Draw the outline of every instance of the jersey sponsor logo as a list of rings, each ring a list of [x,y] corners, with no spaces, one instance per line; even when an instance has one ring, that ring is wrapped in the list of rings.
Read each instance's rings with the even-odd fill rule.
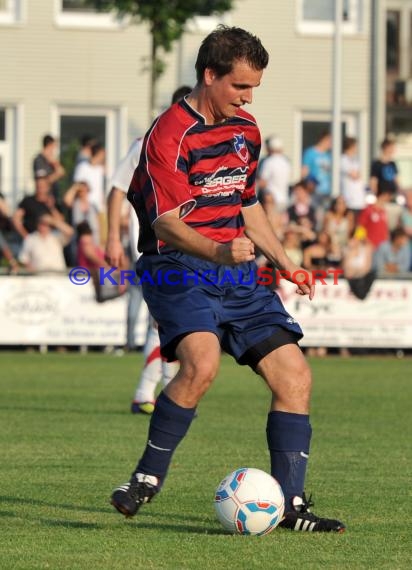
[[[229,195],[236,191],[243,192],[247,181],[247,172],[249,168],[248,166],[243,167],[239,167],[232,169],[228,166],[218,167],[216,171],[202,179],[195,182],[196,185],[202,185],[202,194],[225,195]],[[222,171],[226,171],[225,175],[217,175]]]
[[[244,163],[247,163],[249,159],[249,153],[246,144],[245,140],[244,133],[240,133],[242,134],[234,134],[234,147],[236,152],[241,159]]]

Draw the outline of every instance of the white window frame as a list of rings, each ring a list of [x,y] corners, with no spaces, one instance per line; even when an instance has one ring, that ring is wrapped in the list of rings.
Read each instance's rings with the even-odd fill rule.
[[[24,143],[23,136],[23,122],[22,124],[23,109],[22,104],[18,105],[7,102],[3,103],[0,99],[0,107],[5,110],[5,140],[0,140],[0,154],[2,157],[2,174],[3,178],[1,186],[4,195],[12,209],[16,206],[22,192],[26,185],[23,177],[20,158],[23,154],[23,147]]]
[[[329,36],[334,34],[334,21],[327,21],[305,20],[304,17],[304,0],[296,0],[297,4],[297,31],[302,34],[307,35],[320,35]],[[362,12],[364,9],[364,0],[349,0],[349,20],[343,22],[342,27],[343,34],[348,35],[353,35],[360,34],[363,30],[363,25]]]
[[[366,112],[362,111],[346,111],[342,113],[341,120],[346,123],[347,128],[346,131],[347,136],[355,137],[358,141],[358,153],[361,165],[362,175],[365,181],[369,179],[367,132],[368,125]],[[302,142],[303,122],[328,122],[332,123],[332,114],[328,111],[321,111],[301,110],[294,113],[294,136],[293,171],[294,179],[299,180],[301,176],[302,156]]]
[[[63,11],[63,0],[54,0],[54,19],[57,26],[65,28],[70,28],[114,30],[121,29],[128,25],[130,18],[118,18],[114,12],[98,12],[84,13]]]
[[[93,106],[70,104],[63,103],[52,106],[51,119],[52,132],[58,133],[60,139],[60,118],[62,115],[83,116],[104,116],[106,119],[105,145],[106,153],[106,180],[109,180],[120,159],[123,155],[127,146],[127,142],[126,138],[127,132],[127,112],[125,107],[119,106]]]
[[[6,7],[4,10],[0,10],[0,25],[11,25],[22,22],[23,18],[23,0],[6,0]]]

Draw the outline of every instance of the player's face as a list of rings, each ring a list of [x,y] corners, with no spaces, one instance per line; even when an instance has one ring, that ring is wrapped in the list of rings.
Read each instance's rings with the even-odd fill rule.
[[[206,118],[213,123],[217,123],[225,119],[235,116],[239,108],[252,102],[252,93],[254,88],[260,85],[263,70],[256,70],[251,67],[244,61],[236,61],[231,72],[221,77],[217,77],[213,70],[207,69],[205,73],[205,84],[207,88],[207,105],[210,116]]]

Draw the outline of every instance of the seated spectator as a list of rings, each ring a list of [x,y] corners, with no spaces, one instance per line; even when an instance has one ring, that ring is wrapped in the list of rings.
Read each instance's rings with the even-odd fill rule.
[[[391,232],[390,240],[385,242],[381,243],[375,254],[375,266],[378,274],[388,274],[395,275],[405,273],[409,271],[410,263],[410,249],[408,236],[403,228],[397,228]]]
[[[17,272],[19,265],[12,252],[1,230],[0,231],[0,261],[3,256],[7,262],[12,272]]]
[[[87,221],[91,229],[94,241],[96,244],[100,244],[99,222],[98,213],[94,205],[91,204],[90,199],[90,190],[88,184],[85,182],[74,183],[65,193],[63,199],[64,204],[71,210],[71,221],[73,226],[76,227],[82,222]]]
[[[300,236],[298,232],[291,228],[286,228],[283,239],[282,243],[285,251],[288,256],[296,265],[300,266],[302,265],[303,255]]]
[[[121,276],[119,280],[119,272],[111,273],[111,278],[117,283],[114,286],[109,278],[105,282],[101,282],[99,272],[100,268],[107,270],[111,267],[106,263],[104,251],[100,246],[95,243],[92,235],[92,231],[87,221],[79,223],[76,229],[77,235],[77,262],[78,266],[83,267],[89,270],[92,277],[97,302],[104,302],[122,295],[127,289],[128,281],[122,282]],[[130,262],[126,255],[122,257],[122,265],[118,268],[121,272],[130,268]]]
[[[311,271],[322,270],[327,270],[333,267],[339,267],[342,259],[341,253],[338,248],[334,245],[330,235],[326,231],[321,231],[318,235],[316,241],[311,245],[305,248],[303,255],[303,265],[306,269]]]
[[[311,198],[310,194],[307,190],[305,181],[300,181],[293,186],[292,197],[293,204],[287,210],[287,227],[298,232],[301,238],[302,248],[304,248],[316,239],[315,227],[316,225],[316,219],[315,210],[311,204]]]
[[[410,265],[409,270],[412,271],[412,190],[408,190],[405,194],[406,201],[401,213],[400,220],[400,224],[408,236],[409,240],[411,255]]]
[[[61,220],[59,220],[48,214],[40,216],[37,225],[37,230],[29,235],[24,239],[22,248],[19,255],[19,261],[24,265],[27,270],[34,272],[61,271],[66,271],[66,266],[63,251],[63,246],[69,242],[72,236],[74,231],[72,227]]]
[[[54,220],[59,221],[63,221],[62,215],[55,206],[55,201],[50,191],[50,182],[48,176],[43,174],[38,174],[35,180],[35,194],[32,196],[26,196],[18,205],[17,209],[14,214],[12,220],[15,228],[19,235],[24,239],[31,233],[36,231],[39,219],[43,215],[51,215]]]
[[[342,196],[345,201],[348,208],[354,213],[355,221],[366,204],[366,192],[365,185],[361,177],[360,162],[357,155],[358,149],[357,139],[352,137],[346,137],[343,144],[343,153],[341,157],[340,170],[340,188]]]
[[[348,279],[358,279],[362,278],[372,270],[373,262],[373,247],[371,243],[367,238],[366,229],[360,226],[355,231],[352,238],[349,241],[344,251],[343,264],[344,277]]]
[[[391,199],[391,192],[386,188],[382,188],[378,193],[376,201],[374,204],[369,204],[361,213],[358,220],[358,225],[364,227],[366,231],[367,238],[372,244],[375,249],[378,248],[381,243],[387,241],[389,238],[389,229],[387,216],[386,205]]]
[[[339,196],[333,200],[330,208],[326,213],[324,219],[324,225],[323,229],[331,236],[334,245],[340,252],[341,257],[343,255],[343,251],[347,244],[348,244],[349,238],[353,233],[354,227],[354,216],[353,212],[349,210],[342,196]]]
[[[101,267],[108,268],[109,266],[105,260],[104,250],[94,241],[92,230],[88,221],[83,221],[76,226],[77,244],[77,265],[92,270],[98,269]]]

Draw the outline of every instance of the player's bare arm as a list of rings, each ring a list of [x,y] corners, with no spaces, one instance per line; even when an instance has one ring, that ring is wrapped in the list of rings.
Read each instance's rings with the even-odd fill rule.
[[[163,215],[156,220],[153,226],[155,232],[158,239],[179,250],[196,257],[224,265],[235,265],[247,261],[251,261],[255,259],[254,248],[253,242],[246,237],[237,238],[228,243],[222,244],[208,238],[189,227],[184,221],[179,218],[179,208],[173,211]]]
[[[287,271],[291,276],[300,271],[304,272],[304,269],[294,264],[286,254],[282,246],[274,232],[261,205],[259,203],[242,209],[242,213],[245,223],[246,234],[271,262],[275,264],[279,269]],[[307,271],[301,277],[297,276],[299,281],[303,281],[298,286],[297,293],[303,295],[308,295],[310,300],[314,297],[315,291],[315,284],[310,275],[307,283]]]
[[[114,267],[119,267],[124,257],[124,252],[120,237],[121,206],[125,196],[124,192],[117,188],[112,187],[108,199],[108,235],[105,253],[105,258],[108,264]]]

